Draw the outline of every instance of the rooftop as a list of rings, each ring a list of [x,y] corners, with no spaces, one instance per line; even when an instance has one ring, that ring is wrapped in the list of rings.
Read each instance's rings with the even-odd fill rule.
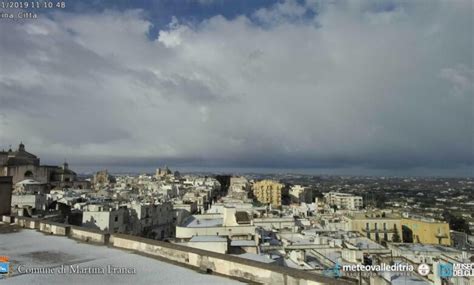
[[[459,251],[456,249],[440,245],[419,244],[399,244],[396,246],[400,249],[404,251],[419,252],[431,252],[446,253],[450,253],[448,252],[455,253]]]
[[[243,246],[247,247],[251,246],[256,247],[256,241],[252,240],[232,240],[231,242],[231,246]]]
[[[235,255],[241,258],[243,258],[260,262],[265,263],[273,263],[276,261],[264,255],[262,255],[251,253],[243,253],[245,254]]]
[[[189,219],[185,225],[187,227],[193,228],[208,227],[219,227],[223,225],[223,218],[218,218],[208,217],[210,218],[199,217],[193,216],[193,217]]]
[[[190,241],[191,242],[227,242],[227,238],[226,237],[218,236],[193,236]]]
[[[239,282],[219,276],[202,274],[196,271],[118,249],[79,243],[73,240],[62,237],[50,236],[31,230],[21,230],[16,232],[1,234],[0,242],[1,256],[9,256],[13,269],[13,275],[8,278],[8,284],[62,284],[66,281],[71,284],[184,284],[238,284]],[[108,268],[106,266],[133,268],[137,274],[72,274],[62,275],[55,272],[62,265],[71,265],[83,268]],[[22,274],[17,270],[20,264],[25,268],[42,267],[49,267],[55,271],[51,274]]]
[[[384,249],[386,248],[377,243],[369,239],[361,237],[357,238],[353,238],[345,240],[350,243],[359,249]]]

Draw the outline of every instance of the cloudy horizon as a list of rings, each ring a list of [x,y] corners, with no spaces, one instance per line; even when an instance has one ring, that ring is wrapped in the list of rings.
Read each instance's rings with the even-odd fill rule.
[[[332,1],[304,0],[270,1],[185,0],[178,4],[174,1],[78,1],[63,11],[53,10],[34,20],[18,21],[0,20],[0,148],[16,147],[21,141],[46,164],[61,163],[65,159],[82,172],[103,167],[122,169],[150,169],[167,164],[176,168],[231,169],[306,169],[318,173],[345,174],[473,176],[474,157],[473,18],[473,0],[445,1]]]

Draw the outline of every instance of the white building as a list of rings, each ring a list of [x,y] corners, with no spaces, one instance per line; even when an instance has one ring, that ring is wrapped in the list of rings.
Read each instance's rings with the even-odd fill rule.
[[[166,197],[173,198],[177,197],[179,193],[178,191],[178,187],[175,185],[171,184],[167,184],[165,185],[161,185],[157,191],[159,193]]]
[[[45,193],[46,191],[46,184],[37,181],[32,179],[25,179],[15,184],[15,186],[14,193],[19,194],[28,194],[41,193]]]
[[[310,188],[299,185],[295,185],[290,188],[289,193],[292,202],[295,203],[311,203],[312,201],[312,195],[311,190]]]
[[[238,199],[243,201],[248,199],[248,194],[251,189],[249,181],[248,181],[245,177],[242,176],[238,177],[231,177],[230,180],[230,184],[228,192],[228,197]]]
[[[228,241],[227,237],[212,235],[214,236],[193,236],[186,244],[186,245],[191,247],[200,249],[219,253],[226,254],[228,250]]]
[[[255,227],[253,224],[251,215],[245,211],[237,211],[237,209],[233,207],[225,207],[223,214],[216,214],[194,215],[189,217],[180,225],[176,226],[176,238],[183,239],[189,239],[195,236],[226,236],[232,239],[244,239],[251,240],[255,235]]]
[[[46,208],[48,201],[46,195],[44,194],[38,193],[40,194],[28,194],[12,195],[11,204],[13,211],[14,212],[15,212],[15,208],[22,208],[29,207],[33,209],[40,210],[46,210]]]
[[[169,202],[163,202],[159,204],[148,204],[137,202],[128,203],[127,205],[130,214],[128,222],[130,233],[144,236],[152,238],[163,239],[172,235],[173,231],[173,221],[174,213],[172,204]]]
[[[331,206],[336,206],[340,209],[355,210],[359,209],[363,207],[363,199],[361,196],[357,196],[350,194],[346,193],[332,192],[324,193],[325,203]]]
[[[82,226],[87,227],[98,229],[109,232],[116,233],[127,233],[127,218],[128,212],[126,207],[111,207],[107,205],[88,205],[83,213]]]
[[[208,192],[204,191],[200,191],[194,190],[196,191],[191,191],[186,193],[182,198],[184,202],[190,203],[195,202],[197,206],[197,211],[200,213],[205,213],[209,206],[210,200]]]

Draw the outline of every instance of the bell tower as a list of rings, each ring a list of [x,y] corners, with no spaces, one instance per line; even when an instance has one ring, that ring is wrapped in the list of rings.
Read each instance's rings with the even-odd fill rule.
[[[18,150],[20,151],[18,152],[25,152],[25,145],[21,142],[20,142]]]

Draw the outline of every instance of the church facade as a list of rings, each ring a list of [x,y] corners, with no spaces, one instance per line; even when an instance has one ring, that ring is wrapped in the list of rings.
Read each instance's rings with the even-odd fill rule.
[[[77,181],[77,176],[75,172],[69,169],[68,163],[65,163],[61,166],[51,166],[41,165],[38,157],[26,151],[24,143],[20,143],[18,149],[14,152],[11,148],[7,151],[0,151],[0,176],[11,176],[13,184],[29,179],[42,183],[48,184],[50,188],[59,187],[78,187],[80,188],[87,187],[87,183],[84,181]]]

